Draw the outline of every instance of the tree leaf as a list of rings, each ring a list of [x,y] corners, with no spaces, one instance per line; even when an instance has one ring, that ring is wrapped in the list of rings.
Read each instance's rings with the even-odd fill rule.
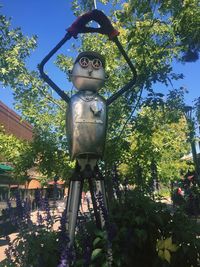
[[[97,259],[101,254],[102,253],[102,249],[98,248],[96,249],[92,252],[91,259],[92,261]]]

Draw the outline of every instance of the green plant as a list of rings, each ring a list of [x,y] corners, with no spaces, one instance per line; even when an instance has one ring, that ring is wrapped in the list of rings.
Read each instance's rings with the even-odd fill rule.
[[[3,264],[14,264],[11,266],[30,267],[36,267],[40,266],[47,267],[53,267],[57,266],[59,260],[58,241],[58,234],[53,231],[49,231],[46,229],[41,229],[37,227],[33,227],[32,230],[28,229],[21,234],[17,236],[17,237],[12,243],[12,249],[13,253],[10,255],[10,259],[6,260]],[[8,265],[3,265],[6,266]]]
[[[200,249],[200,241],[198,238],[200,234],[200,226],[188,218],[185,214],[180,211],[171,214],[169,208],[164,204],[152,201],[150,198],[146,197],[139,191],[128,191],[122,203],[114,203],[112,210],[112,223],[116,224],[117,231],[112,243],[113,255],[113,266],[122,266],[127,267],[131,266],[142,267],[151,267],[178,266],[180,265],[186,267],[193,266],[194,267],[200,266],[200,257],[199,253]],[[166,240],[171,240],[168,245],[162,247],[162,241]],[[162,249],[165,254],[160,253]]]

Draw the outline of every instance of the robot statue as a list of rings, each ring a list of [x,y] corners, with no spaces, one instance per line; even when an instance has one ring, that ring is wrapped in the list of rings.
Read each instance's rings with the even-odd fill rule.
[[[60,96],[67,104],[67,132],[70,156],[72,160],[76,159],[76,166],[70,182],[67,204],[67,222],[66,226],[69,236],[71,246],[74,241],[75,229],[81,197],[84,179],[88,179],[89,186],[92,200],[97,227],[102,228],[104,224],[104,217],[98,209],[96,201],[96,195],[100,194],[103,199],[105,207],[107,208],[106,194],[105,192],[104,179],[97,166],[97,161],[102,158],[104,150],[106,136],[107,122],[107,113],[108,106],[114,102],[118,97],[131,88],[132,88],[136,81],[136,72],[134,67],[117,38],[118,31],[114,29],[109,19],[100,10],[94,10],[81,16],[68,28],[67,33],[63,39],[58,44],[43,60],[39,66],[41,76]],[[71,98],[56,85],[44,72],[44,66],[47,62],[58,50],[64,43],[72,37],[77,38],[77,33],[96,32],[107,35],[115,43],[130,67],[133,73],[133,79],[106,100],[97,93],[103,86],[106,80],[105,69],[105,60],[99,53],[91,51],[87,51],[80,53],[76,59],[72,70],[70,73],[72,83],[78,91]],[[85,25],[92,20],[96,21],[101,27],[99,28],[86,27]]]

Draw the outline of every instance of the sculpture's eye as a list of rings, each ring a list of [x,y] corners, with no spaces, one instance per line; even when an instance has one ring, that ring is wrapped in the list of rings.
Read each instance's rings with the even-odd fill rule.
[[[81,57],[83,58],[80,58],[79,62],[80,66],[84,68],[88,67],[89,63],[90,60],[86,57]]]
[[[102,62],[98,59],[93,59],[92,61],[92,65],[94,69],[100,69],[102,66]]]
[[[80,57],[79,63],[81,67],[86,68],[88,67],[90,62],[91,62],[93,68],[97,70],[101,68],[102,67],[102,63],[99,59],[95,58],[96,59],[91,60],[86,57],[82,57],[81,59]]]

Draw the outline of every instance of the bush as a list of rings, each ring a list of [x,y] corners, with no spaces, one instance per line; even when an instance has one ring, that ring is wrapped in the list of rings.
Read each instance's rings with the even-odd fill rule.
[[[33,224],[25,211],[19,212],[21,223],[20,231],[17,239],[9,243],[9,247],[7,251],[7,259],[0,266],[5,267],[63,267],[67,266],[67,262],[73,262],[71,266],[76,267],[144,267],[173,267],[177,266],[186,267],[196,267],[200,266],[200,226],[194,221],[189,219],[183,212],[178,210],[173,215],[166,204],[156,202],[145,196],[139,191],[135,190],[122,193],[120,201],[116,200],[112,203],[109,219],[105,212],[104,214],[105,224],[104,230],[100,230],[96,228],[93,218],[93,212],[82,217],[78,224],[75,241],[75,251],[70,251],[67,247],[68,238],[64,229],[66,215],[64,212],[61,222],[61,228],[57,233],[52,228],[52,220],[47,205],[45,213],[38,214],[38,220],[37,225]],[[26,205],[18,205],[23,210]],[[41,218],[41,214],[46,214],[45,217]]]
[[[113,253],[113,266],[122,266],[126,267],[130,266],[139,267],[155,267],[170,266],[195,267],[200,266],[200,227],[196,222],[192,221],[182,212],[178,210],[173,214],[171,213],[169,208],[165,204],[155,202],[138,191],[129,191],[122,203],[115,202],[112,209],[112,223],[116,225],[117,231],[112,243]]]
[[[4,261],[2,266],[17,267],[15,266],[26,267],[53,267],[57,266],[59,258],[58,243],[58,237],[57,233],[52,231],[48,231],[45,229],[33,227],[32,230],[28,229],[22,233],[18,235],[16,239],[12,241],[6,253],[8,258]]]

